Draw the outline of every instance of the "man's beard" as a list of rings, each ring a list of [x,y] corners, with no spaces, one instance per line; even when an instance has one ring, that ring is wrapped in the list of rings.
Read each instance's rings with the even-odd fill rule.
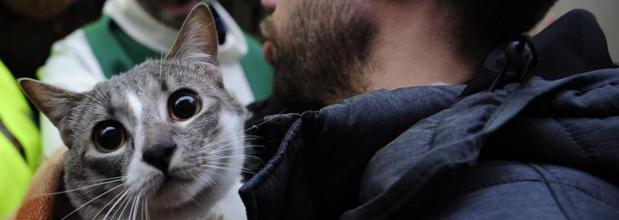
[[[274,94],[286,104],[296,109],[317,109],[340,100],[366,91],[368,86],[367,80],[364,74],[371,65],[367,62],[372,44],[376,31],[376,26],[366,11],[360,10],[356,2],[323,0],[304,0],[291,14],[290,20],[280,29],[275,29],[268,17],[262,24],[263,33],[272,45],[274,50],[270,59],[276,71],[274,81]]]

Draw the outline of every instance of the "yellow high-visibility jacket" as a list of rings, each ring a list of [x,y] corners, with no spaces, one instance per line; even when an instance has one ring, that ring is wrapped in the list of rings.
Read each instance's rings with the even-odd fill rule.
[[[3,219],[19,205],[28,188],[31,177],[41,161],[40,137],[37,128],[33,122],[32,112],[16,81],[3,63],[0,60],[0,219]]]

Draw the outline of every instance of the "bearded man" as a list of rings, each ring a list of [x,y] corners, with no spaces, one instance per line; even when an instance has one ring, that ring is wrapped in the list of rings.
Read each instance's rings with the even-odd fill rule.
[[[619,137],[615,134],[619,126],[619,71],[609,57],[605,39],[592,14],[581,10],[570,12],[534,37],[524,36],[547,12],[555,0],[458,1],[438,0],[263,0],[263,5],[274,13],[262,26],[267,39],[262,51],[275,68],[274,97],[251,106],[255,120],[249,122],[251,134],[260,137],[253,144],[264,146],[253,153],[260,159],[240,191],[249,219],[595,219],[619,219]],[[281,112],[292,113],[266,117]]]

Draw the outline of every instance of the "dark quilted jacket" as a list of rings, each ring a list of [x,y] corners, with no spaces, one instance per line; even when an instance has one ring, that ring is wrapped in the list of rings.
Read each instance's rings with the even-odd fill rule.
[[[488,76],[496,76],[498,71],[483,66],[478,77],[466,86],[442,86],[420,87],[367,93],[317,111],[273,116],[265,123],[251,130],[253,134],[263,137],[257,143],[267,148],[256,153],[265,163],[248,178],[240,193],[246,206],[249,219],[488,219],[619,219],[619,71],[609,58],[604,37],[592,15],[584,11],[573,11],[533,39],[540,61],[525,81],[508,81],[498,89],[488,91]],[[502,57],[490,55],[485,63],[500,63]]]

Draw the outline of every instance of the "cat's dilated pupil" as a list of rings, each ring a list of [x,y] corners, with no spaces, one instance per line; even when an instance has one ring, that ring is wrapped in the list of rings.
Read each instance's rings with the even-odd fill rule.
[[[122,124],[117,121],[111,120],[108,120],[97,123],[94,127],[93,130],[93,141],[98,149],[103,152],[112,152],[121,147],[125,140],[126,136],[124,128]]]
[[[187,89],[182,89],[175,92],[170,96],[168,103],[169,112],[171,117],[176,120],[185,120],[190,118],[200,111],[200,101],[199,97],[196,93],[191,90]]]

